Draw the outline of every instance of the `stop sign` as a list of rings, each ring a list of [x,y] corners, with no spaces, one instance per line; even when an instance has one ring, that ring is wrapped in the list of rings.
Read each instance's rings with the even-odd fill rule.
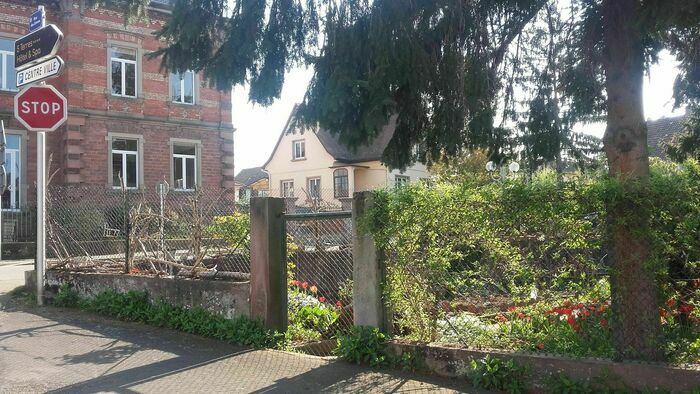
[[[14,102],[15,106],[14,110],[15,116],[29,131],[54,131],[67,120],[67,101],[65,97],[52,86],[48,85],[29,86],[15,96]]]

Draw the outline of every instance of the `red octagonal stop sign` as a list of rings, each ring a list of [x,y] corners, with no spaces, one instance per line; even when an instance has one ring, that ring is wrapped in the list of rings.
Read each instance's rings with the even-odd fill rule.
[[[51,85],[42,85],[40,86],[31,86],[24,89],[15,96],[14,102],[15,106],[14,110],[15,116],[25,127],[31,131],[54,131],[67,120],[67,99]]]

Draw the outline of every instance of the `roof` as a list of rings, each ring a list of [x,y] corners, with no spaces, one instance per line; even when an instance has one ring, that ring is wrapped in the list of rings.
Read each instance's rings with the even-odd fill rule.
[[[647,121],[648,136],[649,154],[650,157],[659,157],[665,160],[666,156],[662,144],[670,141],[673,136],[683,131],[683,126],[687,118],[684,116],[679,116],[677,117],[662,118],[652,121]]]
[[[238,182],[241,186],[247,187],[262,179],[268,179],[268,173],[264,172],[262,167],[254,167],[252,168],[247,168],[240,171],[235,177],[235,182]]]
[[[340,141],[339,134],[334,134],[326,129],[322,129],[316,132],[308,131],[316,135],[326,151],[333,157],[335,161],[334,165],[346,164],[380,160],[394,133],[396,126],[396,117],[392,117],[388,125],[384,127],[371,144],[359,146],[353,149],[348,147]],[[292,128],[294,124],[292,121],[297,111],[297,106],[295,106],[290,115],[269,158],[262,168],[265,168],[272,159],[284,135],[295,132]]]
[[[352,163],[381,160],[384,151],[392,138],[396,127],[395,118],[392,118],[390,123],[384,127],[371,144],[359,146],[354,149],[348,147],[339,140],[339,135],[331,132],[325,129],[319,130],[316,134],[323,146],[334,159],[339,162]]]

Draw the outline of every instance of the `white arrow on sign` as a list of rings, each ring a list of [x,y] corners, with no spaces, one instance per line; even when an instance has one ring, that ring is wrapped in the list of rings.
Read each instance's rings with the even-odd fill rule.
[[[45,80],[57,76],[62,71],[64,64],[63,60],[58,55],[43,62],[17,72],[16,75],[16,86],[21,87],[33,83]]]

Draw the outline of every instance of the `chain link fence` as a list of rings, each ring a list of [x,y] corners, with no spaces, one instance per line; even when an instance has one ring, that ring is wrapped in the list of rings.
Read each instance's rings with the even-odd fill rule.
[[[320,212],[318,213],[289,213],[285,214],[287,240],[289,295],[289,321],[288,336],[295,349],[310,354],[323,356],[328,355],[335,346],[335,338],[338,334],[347,331],[353,324],[352,287],[353,258],[352,253],[352,222],[350,212]]]
[[[219,189],[204,189],[193,191],[170,191],[162,194],[155,190],[116,190],[99,187],[52,186],[47,189],[47,251],[49,259],[49,269],[56,269],[98,272],[127,272],[135,274],[178,275],[218,278],[237,277],[239,273],[247,274],[250,270],[249,253],[249,220],[247,215],[240,212],[235,205],[233,192]]]

